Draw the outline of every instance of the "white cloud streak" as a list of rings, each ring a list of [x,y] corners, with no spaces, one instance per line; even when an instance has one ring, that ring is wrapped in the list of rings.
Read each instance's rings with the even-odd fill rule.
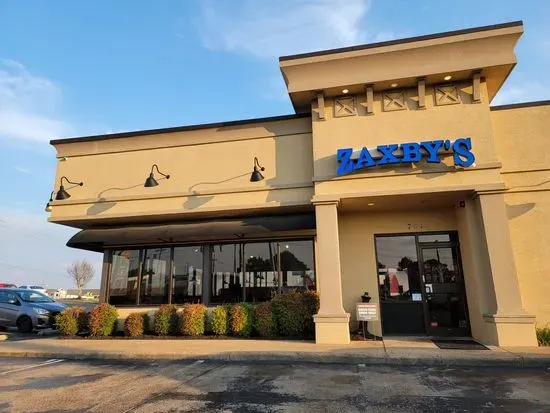
[[[206,0],[201,3],[201,16],[196,23],[202,37],[203,45],[209,49],[243,53],[260,58],[269,58],[291,54],[352,45],[375,39],[362,29],[362,21],[371,6],[371,0],[282,0],[275,2],[267,1],[249,0],[238,6],[232,3],[224,8],[224,3],[218,0]],[[384,39],[392,36],[388,34],[383,34]]]
[[[519,103],[533,101],[549,99],[550,93],[550,88],[537,81],[524,80],[520,79],[517,81],[513,80],[509,80],[509,83],[505,84],[495,97],[491,103],[493,106],[505,104]]]
[[[72,126],[60,118],[59,109],[62,98],[62,94],[58,86],[49,79],[31,74],[22,64],[11,60],[0,60],[0,139],[15,139],[42,142],[46,142],[53,138],[72,134]]]

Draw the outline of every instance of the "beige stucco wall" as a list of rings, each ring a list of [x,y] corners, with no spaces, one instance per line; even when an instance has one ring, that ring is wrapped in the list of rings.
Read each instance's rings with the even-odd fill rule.
[[[505,197],[514,252],[523,304],[527,311],[536,316],[537,326],[543,326],[550,323],[550,262],[548,258],[550,247],[550,152],[547,147],[550,140],[550,104],[546,105],[523,107],[492,111],[491,114],[499,159],[503,163],[502,178],[507,186]]]
[[[359,212],[347,213],[342,211],[339,215],[339,231],[343,297],[344,308],[351,316],[351,327],[356,328],[355,304],[361,301],[360,297],[364,291],[368,291],[372,298],[372,302],[379,302],[378,282],[374,235],[380,234],[419,232],[418,229],[410,229],[412,224],[417,228],[423,227],[421,231],[445,231],[456,230],[456,222],[453,210],[449,208],[424,211],[398,212],[385,212],[375,213]],[[373,334],[381,335],[381,322],[369,323],[369,329]]]

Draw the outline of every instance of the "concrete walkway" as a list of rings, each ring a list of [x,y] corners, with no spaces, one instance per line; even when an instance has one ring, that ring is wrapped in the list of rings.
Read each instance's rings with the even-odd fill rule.
[[[387,339],[375,342],[353,342],[347,346],[316,345],[312,342],[264,340],[214,339],[152,339],[140,340],[118,339],[63,339],[55,337],[0,342],[0,356],[23,357],[38,357],[76,359],[158,359],[191,360],[203,359],[225,361],[260,361],[375,364],[409,365],[476,366],[550,367],[550,347],[532,348],[492,348],[488,350],[441,350],[428,340],[403,340]]]

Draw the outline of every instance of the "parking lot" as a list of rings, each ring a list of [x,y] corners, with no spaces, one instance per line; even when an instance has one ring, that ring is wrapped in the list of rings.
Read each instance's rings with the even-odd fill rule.
[[[480,368],[476,369],[457,369],[379,366],[203,362],[105,361],[82,361],[5,358],[0,360],[0,412],[263,412],[500,412],[550,412],[550,370]]]

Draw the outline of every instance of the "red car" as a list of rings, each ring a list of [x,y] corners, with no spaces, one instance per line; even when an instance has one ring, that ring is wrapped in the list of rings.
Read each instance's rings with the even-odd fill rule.
[[[17,286],[13,284],[5,283],[0,283],[0,288],[17,288]]]

